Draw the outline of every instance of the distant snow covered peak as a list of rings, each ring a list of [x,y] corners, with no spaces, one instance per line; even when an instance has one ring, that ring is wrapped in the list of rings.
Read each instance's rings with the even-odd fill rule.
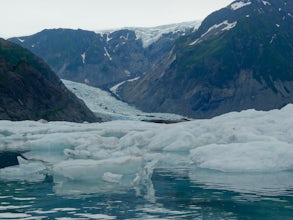
[[[192,29],[192,30],[196,29],[200,26],[201,22],[202,21],[194,21],[190,22],[186,22],[175,24],[166,25],[154,27],[146,28],[128,28],[131,30],[135,31],[137,38],[142,40],[144,48],[145,47],[146,48],[155,42],[160,39],[160,37],[164,34],[180,32],[185,32],[187,28],[188,29]]]
[[[237,10],[246,6],[248,6],[252,4],[254,2],[251,0],[237,0],[239,1],[235,1],[231,3],[228,7],[229,7],[233,10]],[[257,0],[258,3],[262,3],[264,6],[268,6],[273,5],[268,1],[270,0]]]
[[[232,10],[237,10],[243,7],[250,5],[252,3],[249,1],[245,2],[241,1],[239,2],[232,3],[231,5],[230,5]]]
[[[135,39],[140,40],[138,39],[142,40],[143,46],[145,48],[149,47],[152,44],[159,40],[163,34],[174,33],[179,32],[186,33],[184,32],[188,29],[196,30],[200,25],[201,21],[196,20],[198,21],[185,22],[173,24],[159,26],[153,27],[127,27],[114,30],[114,29],[110,30],[106,30],[96,31],[97,34],[101,34],[102,35],[107,34],[108,37],[113,32],[125,29],[130,30],[135,32],[137,38]]]

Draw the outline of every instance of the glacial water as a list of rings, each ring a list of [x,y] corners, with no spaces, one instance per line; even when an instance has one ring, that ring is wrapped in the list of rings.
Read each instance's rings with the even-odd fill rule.
[[[125,191],[115,191],[104,193],[84,193],[80,191],[72,191],[72,194],[60,195],[54,183],[49,179],[43,182],[36,183],[21,181],[0,181],[0,219],[91,219],[207,219],[293,219],[293,173],[289,172],[266,174],[228,174],[204,170],[177,170],[155,169],[152,178],[152,191],[138,194],[135,189],[129,189]],[[276,179],[280,184],[275,184]],[[236,183],[239,178],[239,184]]]

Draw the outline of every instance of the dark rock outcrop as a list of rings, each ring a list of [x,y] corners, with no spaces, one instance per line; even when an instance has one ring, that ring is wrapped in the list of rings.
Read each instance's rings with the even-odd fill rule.
[[[69,91],[65,87],[61,81],[42,60],[34,55],[29,51],[11,42],[0,39],[0,120],[35,120],[44,119],[52,121],[64,121],[81,122],[85,121],[92,122],[100,121],[85,105],[85,104]]]

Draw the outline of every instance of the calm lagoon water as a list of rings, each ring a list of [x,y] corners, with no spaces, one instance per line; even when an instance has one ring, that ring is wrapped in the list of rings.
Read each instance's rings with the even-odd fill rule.
[[[87,194],[77,193],[62,195],[56,189],[56,185],[50,180],[41,183],[11,182],[0,181],[0,219],[57,219],[61,220],[72,219],[186,219],[293,219],[293,173],[289,172],[274,174],[227,174],[202,170],[198,171],[184,170],[171,171],[164,169],[155,169],[152,178],[152,190],[146,195],[138,195],[134,189],[129,189],[125,191],[102,194],[92,192]]]

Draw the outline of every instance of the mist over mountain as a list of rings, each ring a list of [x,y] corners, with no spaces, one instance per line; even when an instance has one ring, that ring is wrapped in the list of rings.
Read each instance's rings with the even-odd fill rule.
[[[63,121],[84,122],[82,121],[95,122],[100,120],[86,107],[84,103],[80,100],[67,89],[53,71],[39,58],[34,55],[29,51],[15,44],[0,38],[0,120],[11,120],[15,121],[20,120],[36,120],[43,119],[55,121]]]

